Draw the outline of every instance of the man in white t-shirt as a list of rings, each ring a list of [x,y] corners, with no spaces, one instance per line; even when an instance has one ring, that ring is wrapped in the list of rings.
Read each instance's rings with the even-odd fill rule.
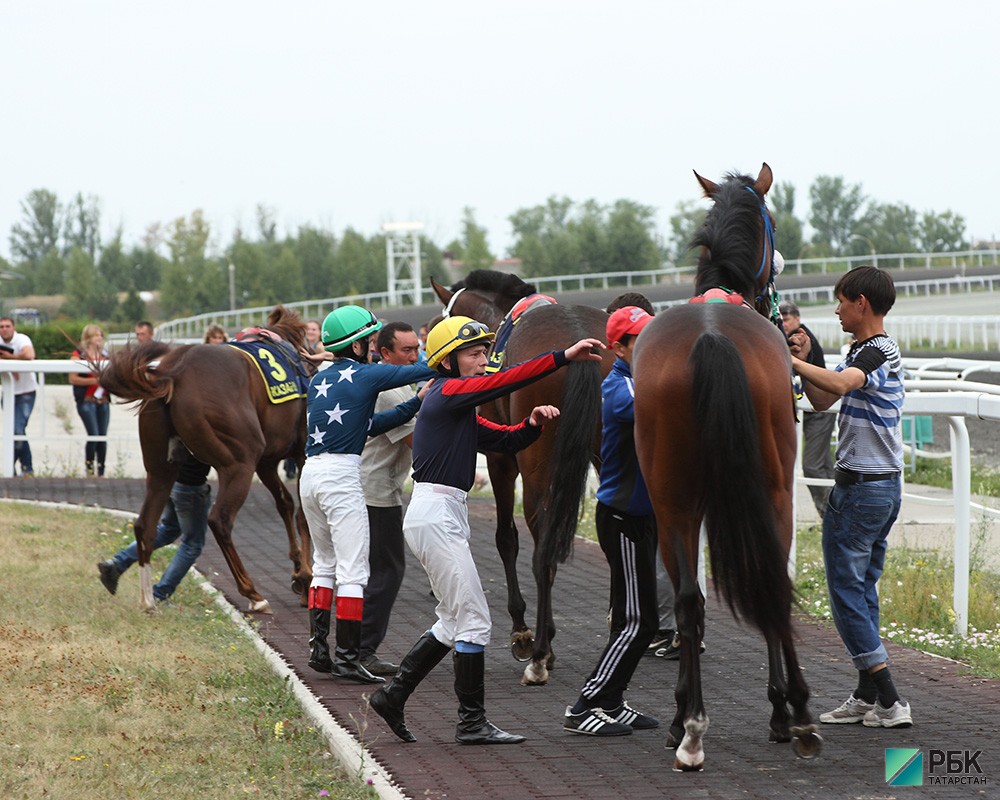
[[[34,407],[37,388],[37,381],[35,372],[14,373],[14,435],[25,435],[27,424]],[[35,360],[35,353],[32,341],[27,335],[17,332],[13,318],[5,316],[0,318],[0,359],[11,360]],[[30,477],[33,473],[32,455],[29,443],[25,440],[15,442],[14,451],[15,464],[20,463],[20,475]]]
[[[361,663],[371,673],[377,675],[395,675],[397,665],[379,658],[377,650],[386,635],[392,608],[403,579],[405,567],[405,555],[403,531],[403,487],[412,467],[412,435],[416,420],[410,421],[368,440],[362,454],[362,478],[370,528],[370,576],[364,595],[361,642]],[[377,337],[376,346],[382,364],[404,366],[418,362],[420,344],[417,334],[411,326],[402,322],[390,322],[383,326]],[[406,386],[381,392],[375,407],[375,413],[391,409],[413,396],[414,391]]]

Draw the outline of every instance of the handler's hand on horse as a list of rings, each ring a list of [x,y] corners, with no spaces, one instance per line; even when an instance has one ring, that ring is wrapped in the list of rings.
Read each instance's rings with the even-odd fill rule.
[[[607,349],[604,343],[597,339],[591,338],[581,340],[564,351],[567,360],[572,361],[601,361],[601,355],[597,351]]]
[[[431,378],[418,390],[417,395],[421,400],[423,400],[430,388],[434,383],[435,379]]]
[[[319,364],[325,361],[332,361],[333,357],[332,354],[325,351],[314,353],[304,349],[300,349],[299,353],[302,358],[315,364]]]
[[[536,427],[543,425],[545,421],[549,421],[557,418],[560,414],[560,408],[551,405],[537,406],[533,409],[529,417],[529,424]]]
[[[789,335],[788,340],[791,354],[796,357],[805,360],[808,356],[811,350],[811,343],[807,334],[800,330]]]

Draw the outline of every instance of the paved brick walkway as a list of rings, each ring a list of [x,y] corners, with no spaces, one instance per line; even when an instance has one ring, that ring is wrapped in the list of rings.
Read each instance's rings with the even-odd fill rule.
[[[631,798],[837,798],[954,797],[997,797],[1000,767],[1000,683],[967,677],[956,664],[890,645],[896,681],[913,706],[916,725],[907,731],[870,730],[860,726],[823,726],[825,745],[821,758],[807,762],[795,758],[789,746],[767,744],[766,658],[762,639],[737,623],[709,597],[703,687],[712,724],[706,740],[706,771],[696,774],[673,773],[662,729],[604,742],[562,732],[561,716],[589,672],[606,637],[607,568],[597,546],[578,541],[573,559],[559,571],[555,592],[558,664],[548,687],[521,687],[521,666],[508,655],[504,576],[493,546],[492,503],[480,498],[470,502],[474,548],[495,619],[494,644],[487,652],[487,707],[490,718],[502,727],[529,737],[524,745],[486,748],[462,747],[453,742],[456,708],[450,665],[444,661],[420,687],[407,706],[407,721],[419,741],[406,746],[397,740],[362,702],[363,688],[312,673],[307,667],[307,617],[290,591],[284,536],[265,490],[257,485],[238,519],[236,542],[257,586],[273,605],[274,616],[259,618],[263,635],[293,666],[342,726],[355,731],[367,724],[360,737],[410,798]],[[989,782],[984,786],[926,786],[922,789],[889,787],[884,780],[885,747],[983,750],[979,762]],[[840,704],[855,680],[832,627],[799,621],[800,655],[813,695],[814,714]],[[140,506],[142,480],[8,479],[0,481],[0,496],[87,504],[135,511]],[[397,660],[432,621],[434,602],[421,567],[411,558],[382,655]],[[640,663],[628,696],[633,705],[667,720],[671,716],[677,663],[649,658]],[[197,564],[238,608],[246,608],[212,539]],[[127,575],[115,602],[128,602],[138,579]]]

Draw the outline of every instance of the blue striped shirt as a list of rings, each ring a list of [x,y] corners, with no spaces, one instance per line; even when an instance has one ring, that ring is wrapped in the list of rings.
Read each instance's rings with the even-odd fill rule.
[[[866,380],[863,386],[844,395],[841,401],[836,467],[854,472],[874,474],[903,470],[901,426],[901,414],[904,397],[901,357],[897,343],[886,334],[878,334],[853,346],[835,370],[842,371],[849,367],[856,367],[866,374]]]

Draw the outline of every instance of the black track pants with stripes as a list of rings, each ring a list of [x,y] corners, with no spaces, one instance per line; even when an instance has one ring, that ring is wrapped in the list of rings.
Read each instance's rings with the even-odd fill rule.
[[[652,515],[637,517],[625,514],[599,502],[596,511],[596,525],[599,543],[609,563],[611,575],[611,628],[608,642],[594,670],[581,691],[581,697],[587,706],[611,710],[621,705],[624,693],[641,658],[659,627],[656,582],[656,560],[659,556],[655,519]]]

